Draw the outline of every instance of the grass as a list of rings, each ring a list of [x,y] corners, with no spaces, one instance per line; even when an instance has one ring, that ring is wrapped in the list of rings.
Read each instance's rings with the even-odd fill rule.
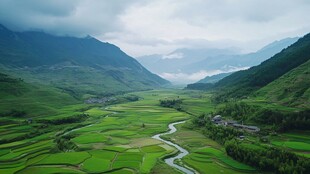
[[[191,123],[177,125],[178,131],[172,135],[164,136],[185,148],[191,153],[182,160],[185,164],[190,166],[197,170],[201,173],[241,173],[245,172],[246,173],[250,171],[256,171],[251,167],[236,161],[226,155],[224,151],[222,146],[212,140],[207,138],[203,134],[198,131],[193,131],[192,129],[188,129],[191,127]]]
[[[271,144],[278,147],[282,147],[287,149],[297,154],[298,155],[308,158],[310,157],[310,142],[309,131],[291,131],[286,133],[275,136],[272,136],[270,140]]]
[[[108,138],[103,134],[99,133],[86,133],[72,139],[72,141],[78,144],[96,143],[101,143],[107,141]]]
[[[90,154],[86,152],[70,152],[66,153],[62,153],[52,154],[47,157],[41,161],[36,164],[38,164],[42,165],[43,164],[63,164],[76,165],[81,163],[87,159],[90,158]]]
[[[116,161],[113,163],[113,167],[114,169],[123,168],[128,168],[136,170],[139,170],[140,168],[141,163],[137,161]]]
[[[136,153],[128,152],[124,152],[126,153],[122,153],[117,156],[117,161],[137,161],[142,162],[143,158],[143,154],[141,153]]]
[[[167,151],[165,149],[159,146],[155,145],[152,146],[146,146],[141,148],[142,151],[146,153],[155,153]]]
[[[88,152],[94,157],[108,160],[112,161],[115,157],[117,153],[117,152],[110,151],[104,150],[92,150]]]
[[[295,150],[306,151],[310,151],[310,145],[309,143],[299,142],[289,142],[291,141],[285,142],[278,141],[274,141],[271,143],[277,146],[280,146],[290,148]]]
[[[88,172],[104,172],[110,170],[111,161],[106,159],[103,159],[95,157],[92,157],[88,159],[83,163],[82,167],[83,169],[84,170]]]
[[[20,174],[30,174],[28,173],[35,174],[41,174],[43,173],[48,174],[63,173],[78,174],[85,173],[78,170],[67,167],[49,167],[45,166],[43,167],[37,166],[33,166],[35,167],[29,167],[22,170],[17,173]]]

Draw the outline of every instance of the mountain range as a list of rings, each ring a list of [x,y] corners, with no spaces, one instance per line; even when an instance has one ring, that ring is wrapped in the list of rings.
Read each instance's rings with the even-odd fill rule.
[[[206,74],[215,75],[221,73],[225,73],[232,72],[244,69],[257,65],[263,61],[266,60],[298,40],[298,36],[294,38],[287,38],[277,41],[272,42],[259,50],[255,52],[246,54],[242,54],[234,49],[178,49],[167,55],[153,55],[138,57],[137,59],[140,63],[153,72],[166,78],[165,74],[170,74],[170,76],[174,74],[186,74],[190,75],[197,74]],[[184,81],[187,79],[181,78],[175,81],[186,83],[190,82],[194,82],[196,80]],[[167,75],[167,79],[172,81],[176,79],[170,79]],[[200,80],[198,78],[196,81]]]
[[[59,89],[66,91],[72,95],[80,97],[85,94],[98,95],[105,95],[119,92],[150,89],[164,85],[169,84],[169,82],[154,74],[149,71],[133,58],[129,56],[116,46],[111,44],[102,42],[90,36],[83,38],[64,36],[56,36],[41,32],[30,31],[26,32],[14,32],[5,27],[0,24],[0,68],[3,73],[16,77],[21,78],[30,83],[37,83],[47,85],[51,85]]]
[[[273,56],[269,59],[256,66],[254,66],[246,70],[239,71],[232,74],[213,84],[208,83],[204,85],[200,83],[188,85],[188,89],[202,89],[209,90],[211,89],[217,91],[214,100],[218,102],[228,101],[232,99],[240,98],[255,97],[265,98],[266,100],[276,102],[290,106],[294,106],[309,107],[310,85],[309,71],[310,71],[309,65],[310,57],[310,34],[307,34],[296,42],[287,48],[282,50],[281,52]]]

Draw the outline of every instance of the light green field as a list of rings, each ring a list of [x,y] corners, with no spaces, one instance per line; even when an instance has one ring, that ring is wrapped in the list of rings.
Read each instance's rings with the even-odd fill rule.
[[[160,158],[173,152],[174,148],[165,147],[163,143],[159,141],[149,138],[153,135],[167,130],[167,125],[172,122],[178,121],[190,118],[190,116],[184,113],[175,111],[174,109],[160,107],[158,100],[167,97],[175,97],[180,94],[170,91],[148,91],[132,93],[139,96],[142,100],[109,106],[107,110],[104,110],[105,106],[94,105],[90,107],[83,104],[65,106],[59,110],[55,116],[44,117],[45,120],[54,120],[67,118],[74,114],[86,113],[90,116],[81,124],[77,123],[73,123],[62,125],[54,125],[38,135],[22,141],[16,141],[0,144],[0,173],[13,173],[17,171],[20,173],[40,173],[45,169],[44,173],[81,173],[98,172],[123,173],[134,173],[138,171],[145,173],[149,173],[156,165]],[[41,126],[40,122],[39,124],[20,125],[16,124],[1,125],[0,130],[0,134],[7,135],[2,139],[10,139],[15,138],[28,132],[35,126]],[[50,152],[49,150],[53,148],[58,144],[53,140],[56,135],[60,135],[72,136],[69,141],[73,142],[81,150],[78,152]]]
[[[293,131],[286,133],[273,137],[271,137],[271,144],[278,147],[282,147],[287,149],[301,156],[303,156],[307,158],[310,158],[310,142],[309,131]]]
[[[134,92],[133,95],[139,96],[140,100],[138,101],[112,105],[108,106],[79,104],[75,105],[68,105],[58,110],[55,116],[44,117],[44,120],[50,120],[67,118],[73,114],[78,114],[85,113],[89,115],[81,122],[74,122],[60,125],[56,124],[41,128],[45,124],[38,122],[38,123],[19,125],[19,122],[0,126],[0,134],[7,134],[13,137],[21,133],[28,133],[35,128],[39,128],[45,131],[40,133],[33,137],[0,144],[0,173],[5,173],[9,174],[18,171],[18,173],[100,173],[102,172],[119,174],[128,173],[153,173],[157,174],[166,173],[178,174],[178,171],[163,163],[162,157],[175,153],[175,149],[157,140],[150,138],[154,135],[166,131],[169,123],[184,120],[190,119],[192,116],[184,112],[179,112],[172,108],[166,108],[159,106],[159,99],[174,98],[180,97],[183,101],[183,109],[193,114],[198,115],[205,112],[211,112],[215,106],[211,105],[209,95],[199,92],[193,92],[173,90],[154,90],[152,91]],[[253,171],[253,169],[247,166],[237,162],[226,156],[221,145],[207,138],[197,130],[192,130],[185,127],[190,125],[190,120],[187,126],[178,125],[178,131],[172,135],[167,137],[189,150],[190,154],[184,158],[183,162],[188,165],[203,173],[239,173]],[[74,144],[77,149],[60,151],[57,147],[62,146],[69,142]],[[57,137],[58,141],[54,141]]]
[[[90,158],[85,161],[84,162],[82,167],[85,171],[90,172],[104,172],[110,170],[111,161],[108,160],[95,157],[92,157]]]
[[[67,153],[62,153],[52,154],[47,157],[41,161],[36,164],[65,164],[76,165],[81,163],[92,156],[86,152],[69,152]]]
[[[309,143],[299,142],[285,142],[273,141],[272,144],[279,146],[287,147],[295,150],[310,151],[310,145]]]

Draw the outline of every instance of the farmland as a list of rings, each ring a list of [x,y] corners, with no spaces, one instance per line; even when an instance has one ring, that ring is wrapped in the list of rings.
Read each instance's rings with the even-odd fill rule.
[[[127,101],[112,105],[92,104],[83,104],[67,105],[60,109],[55,116],[35,117],[30,121],[24,118],[3,117],[0,129],[0,173],[56,173],[129,173],[181,173],[163,162],[163,158],[175,154],[176,149],[160,141],[150,138],[156,134],[167,131],[167,124],[188,119],[186,123],[177,125],[178,132],[162,137],[180,145],[191,153],[176,163],[188,166],[201,173],[254,173],[258,170],[233,159],[226,154],[224,146],[206,137],[201,130],[194,128],[190,119],[203,113],[209,113],[215,111],[215,106],[211,103],[209,93],[175,90],[154,90],[152,91],[135,92],[130,94],[139,97],[138,101],[131,102]],[[299,155],[307,156],[309,151],[309,135],[297,132],[292,132],[270,137],[269,145],[287,148]],[[161,107],[158,100],[178,98],[182,99],[182,112],[173,108]],[[248,136],[244,142],[244,146],[257,149],[264,148],[265,143],[252,143],[260,141],[254,136]],[[81,120],[66,120],[73,115],[82,115]],[[51,120],[62,120],[66,123],[51,122]]]
[[[121,173],[138,173],[136,172],[149,173],[157,164],[159,159],[170,154],[175,153],[175,149],[159,141],[152,139],[151,136],[157,133],[167,130],[167,125],[171,122],[188,119],[191,117],[183,112],[177,112],[173,109],[158,106],[158,101],[160,98],[176,96],[178,94],[162,91],[151,91],[134,93],[142,99],[136,102],[130,102],[108,106],[92,105],[80,104],[76,105],[66,106],[62,109],[60,114],[43,118],[33,118],[33,122],[29,123],[23,119],[18,119],[6,117],[9,123],[0,126],[1,141],[0,150],[0,173],[41,173],[44,169],[44,173],[96,173],[100,172]],[[46,121],[65,118],[71,113],[80,114],[87,113],[87,118],[82,122],[64,124],[48,125]],[[32,132],[40,128],[38,135],[31,135]],[[177,173],[174,169],[167,167],[166,168]]]

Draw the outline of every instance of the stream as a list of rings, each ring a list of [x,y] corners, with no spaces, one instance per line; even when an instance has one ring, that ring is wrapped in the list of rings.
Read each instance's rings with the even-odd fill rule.
[[[175,127],[175,125],[185,123],[185,121],[181,121],[179,122],[172,123],[168,126],[170,130],[170,131],[163,133],[157,134],[152,137],[153,138],[161,141],[178,149],[180,153],[179,153],[175,156],[167,158],[164,160],[166,164],[167,164],[172,167],[176,168],[183,172],[187,174],[195,174],[195,172],[189,169],[179,165],[178,165],[173,162],[177,159],[181,159],[188,154],[190,153],[185,149],[174,143],[163,139],[159,136],[171,134],[177,131],[177,130]]]

